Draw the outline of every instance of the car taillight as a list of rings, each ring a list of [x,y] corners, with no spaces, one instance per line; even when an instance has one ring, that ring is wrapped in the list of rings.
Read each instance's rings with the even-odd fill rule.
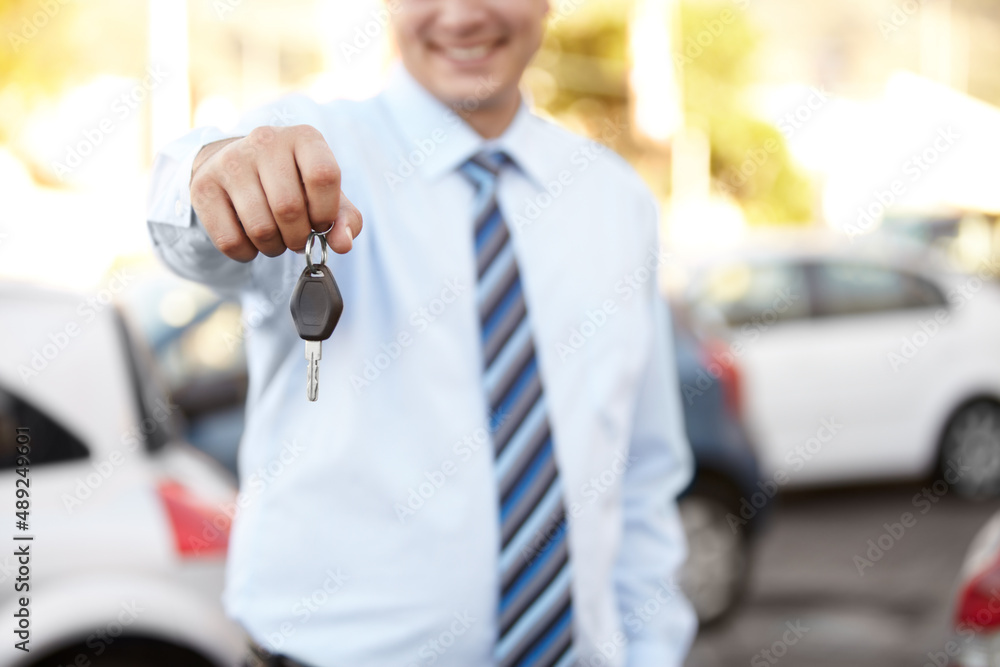
[[[230,517],[219,509],[197,498],[188,488],[173,480],[164,480],[158,486],[158,494],[166,509],[173,531],[177,552],[184,557],[202,557],[225,556],[227,549],[231,522]]]
[[[742,404],[741,378],[735,357],[725,342],[715,339],[710,339],[703,343],[704,364],[711,375],[717,379],[721,386],[726,407],[735,417],[740,417]]]
[[[962,624],[977,631],[1000,629],[1000,561],[993,563],[990,567],[970,580],[961,591],[956,608],[955,626]]]

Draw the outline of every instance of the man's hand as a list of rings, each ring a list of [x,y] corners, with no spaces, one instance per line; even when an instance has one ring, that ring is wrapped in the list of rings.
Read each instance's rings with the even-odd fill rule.
[[[260,252],[272,258],[287,250],[302,251],[311,231],[326,232],[329,245],[337,253],[347,253],[362,228],[362,215],[341,192],[341,172],[332,151],[319,131],[307,124],[288,127],[259,126],[244,137],[215,142],[202,148],[194,162],[190,187],[192,205],[216,248],[235,261],[249,262]]]

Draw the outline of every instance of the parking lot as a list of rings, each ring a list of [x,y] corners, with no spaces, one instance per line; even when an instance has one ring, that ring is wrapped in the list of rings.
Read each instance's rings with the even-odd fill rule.
[[[970,502],[950,494],[936,495],[928,484],[873,488],[793,495],[780,498],[756,546],[751,586],[744,604],[727,622],[701,633],[687,663],[689,667],[781,665],[785,667],[910,667],[935,664],[928,655],[942,651],[949,638],[947,629],[956,576],[969,543],[976,532],[1000,506],[1000,501]],[[908,512],[910,528],[895,526]]]

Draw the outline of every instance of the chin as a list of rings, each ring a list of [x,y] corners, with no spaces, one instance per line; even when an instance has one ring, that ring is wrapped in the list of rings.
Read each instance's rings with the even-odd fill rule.
[[[461,105],[475,100],[482,106],[488,106],[497,91],[492,91],[484,95],[485,88],[480,82],[478,77],[473,77],[468,81],[456,81],[452,79],[439,82],[436,91],[438,97],[450,105]],[[489,74],[481,75],[483,81],[489,81]]]
[[[485,68],[481,70],[473,70],[461,72],[448,72],[436,71],[424,78],[425,86],[439,99],[451,106],[466,107],[474,103],[477,108],[488,108],[507,100],[511,92],[517,90],[518,79],[508,74],[500,74],[493,68]]]

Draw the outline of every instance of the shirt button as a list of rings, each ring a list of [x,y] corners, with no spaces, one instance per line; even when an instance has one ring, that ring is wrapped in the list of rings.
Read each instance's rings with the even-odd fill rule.
[[[179,217],[184,213],[185,207],[183,203],[179,198],[175,202],[175,215]]]

